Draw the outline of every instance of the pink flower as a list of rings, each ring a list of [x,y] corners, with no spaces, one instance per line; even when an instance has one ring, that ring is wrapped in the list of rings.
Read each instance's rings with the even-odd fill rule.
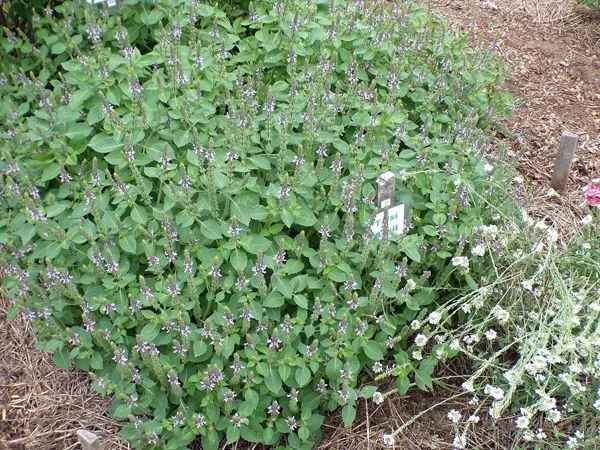
[[[589,206],[594,207],[600,207],[600,183],[595,185],[591,185],[585,188],[584,196]]]

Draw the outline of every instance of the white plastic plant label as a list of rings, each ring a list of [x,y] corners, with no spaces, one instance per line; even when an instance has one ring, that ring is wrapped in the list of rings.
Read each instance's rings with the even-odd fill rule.
[[[404,231],[404,220],[405,204],[400,204],[390,208],[388,211],[388,228],[392,234],[402,234]],[[381,233],[383,229],[384,212],[381,212],[376,215],[375,220],[371,228],[376,238],[381,238]]]
[[[116,5],[116,0],[87,0],[88,3],[92,4],[96,4],[107,3],[107,7],[111,7]]]

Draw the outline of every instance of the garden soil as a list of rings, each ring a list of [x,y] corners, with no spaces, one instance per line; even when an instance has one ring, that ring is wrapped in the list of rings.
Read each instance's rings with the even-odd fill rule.
[[[494,47],[504,58],[512,74],[506,86],[519,103],[514,116],[498,134],[494,145],[498,151],[506,147],[509,157],[517,159],[524,192],[531,192],[528,207],[531,214],[556,226],[566,238],[576,227],[582,216],[582,188],[600,176],[600,10],[594,14],[565,8],[566,0],[430,0],[429,5],[458,29],[470,34],[472,47]],[[61,450],[78,448],[76,433],[77,429],[86,429],[101,435],[104,450],[128,449],[127,443],[117,436],[118,425],[107,416],[110,401],[98,397],[90,390],[88,376],[76,370],[60,371],[53,366],[50,357],[35,348],[35,340],[29,326],[20,319],[6,324],[7,300],[0,300],[0,450]],[[392,432],[422,412],[428,411],[396,436],[396,449],[452,449],[453,430],[445,415],[450,407],[467,412],[467,399],[455,398],[457,390],[451,373],[440,374],[447,381],[446,388],[432,393],[413,392],[403,397],[389,397],[380,405],[359,399],[357,419],[352,429],[343,428],[339,415],[334,414],[327,419],[320,449],[381,449],[381,435]],[[580,136],[580,142],[566,190],[557,196],[548,195],[549,182],[562,131],[574,132]],[[500,450],[510,447],[511,420],[509,416],[495,424],[484,420],[470,444],[482,449]],[[239,443],[229,448],[258,450],[263,447]]]

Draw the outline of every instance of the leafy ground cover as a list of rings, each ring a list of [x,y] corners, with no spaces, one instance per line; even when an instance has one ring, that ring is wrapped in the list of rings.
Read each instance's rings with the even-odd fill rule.
[[[409,357],[410,322],[453,291],[474,287],[487,265],[470,265],[467,254],[496,215],[489,202],[499,191],[503,171],[486,157],[487,129],[508,108],[508,97],[496,90],[504,72],[488,54],[475,54],[418,6],[381,3],[264,2],[245,13],[211,4],[169,1],[155,4],[132,2],[113,9],[67,3],[32,19],[39,47],[6,31],[2,111],[6,128],[2,148],[3,215],[0,224],[7,296],[20,299],[8,313],[9,320],[19,313],[34,321],[44,349],[54,354],[53,362],[64,370],[72,363],[92,374],[97,392],[114,395],[111,416],[132,421],[122,432],[135,447],[182,448],[200,435],[203,449],[217,448],[223,438],[275,445],[283,440],[293,448],[312,448],[319,438],[324,411],[341,408],[345,425],[353,424],[357,396],[372,397],[375,388],[357,389],[363,371],[378,371],[387,354],[396,360],[399,389],[407,391],[413,378],[421,389],[432,388],[431,375],[437,362],[453,353],[443,341],[437,354],[428,358]],[[386,230],[378,237],[371,232],[375,178],[388,169],[398,174],[404,187],[399,195],[410,211],[406,235],[393,235]]]

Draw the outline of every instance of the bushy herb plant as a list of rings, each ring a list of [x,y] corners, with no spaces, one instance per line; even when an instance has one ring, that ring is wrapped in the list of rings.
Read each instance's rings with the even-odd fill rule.
[[[405,350],[413,332],[408,324],[453,290],[475,287],[486,265],[470,262],[466,256],[495,212],[483,198],[493,199],[501,174],[486,156],[490,124],[507,110],[508,99],[496,89],[504,73],[486,53],[469,53],[464,42],[410,3],[317,1],[255,2],[245,14],[234,4],[169,0],[150,2],[127,0],[111,9],[70,1],[34,20],[35,43],[11,34],[0,37],[3,48],[0,111],[0,230],[5,292],[17,301],[11,312],[32,318],[45,348],[60,368],[74,364],[92,374],[98,392],[114,395],[113,417],[132,421],[122,431],[135,447],[180,449],[199,437],[205,450],[217,448],[223,438],[310,449],[318,439],[324,411],[341,407],[345,424],[353,423],[357,395],[371,396],[374,389],[357,390],[360,373],[381,370],[383,359],[393,355],[399,390],[405,392],[413,382],[427,390],[437,360],[453,352],[445,345],[428,358],[409,357]],[[375,178],[390,169],[398,176],[397,200],[407,204],[406,233],[373,237]]]

